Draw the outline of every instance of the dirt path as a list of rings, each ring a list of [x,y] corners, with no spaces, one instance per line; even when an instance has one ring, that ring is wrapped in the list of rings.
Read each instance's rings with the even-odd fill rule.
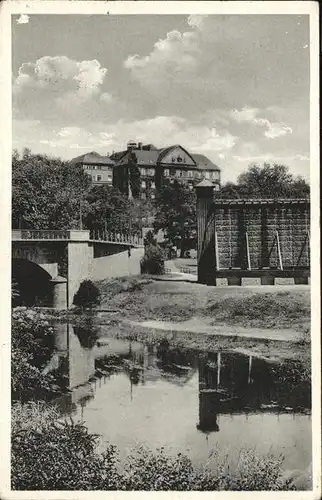
[[[290,342],[294,342],[298,339],[299,333],[291,329],[275,329],[243,328],[239,326],[217,325],[215,326],[211,324],[203,318],[192,318],[190,320],[178,323],[179,322],[174,322],[154,320],[139,322],[128,320],[129,321],[124,320],[124,323],[129,325],[138,327],[149,330],[159,330],[169,332],[186,332],[205,335],[234,337],[237,336],[242,338],[268,340]],[[201,301],[205,300],[202,296]]]

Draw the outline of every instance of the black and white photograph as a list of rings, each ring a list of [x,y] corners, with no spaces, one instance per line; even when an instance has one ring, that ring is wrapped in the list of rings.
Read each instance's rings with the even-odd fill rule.
[[[1,310],[9,325],[2,344],[3,439],[6,459],[1,467],[1,497],[5,499],[84,498],[120,493],[165,491],[169,494],[219,492],[226,499],[233,492],[268,492],[275,498],[318,499],[321,493],[320,366],[319,160],[318,135],[318,3],[305,2],[12,2],[0,7],[3,48],[0,86],[2,111],[1,233],[9,236],[1,258],[4,298]]]

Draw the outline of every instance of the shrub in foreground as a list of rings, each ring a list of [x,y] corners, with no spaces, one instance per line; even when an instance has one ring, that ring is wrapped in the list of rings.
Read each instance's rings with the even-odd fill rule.
[[[202,491],[227,490],[252,491],[258,490],[287,490],[294,489],[291,482],[283,480],[282,458],[271,455],[259,456],[252,451],[246,451],[239,455],[234,467],[227,459],[216,458],[213,464],[202,469],[194,468],[189,458],[180,454],[171,457],[162,449],[155,452],[142,447],[130,453],[125,462],[123,468],[119,467],[117,448],[109,444],[103,454],[98,449],[98,437],[89,433],[87,428],[81,423],[67,422],[59,422],[57,412],[46,405],[14,405],[12,412],[13,416],[12,433],[12,468],[11,472],[12,490],[110,490],[185,491],[198,490]]]
[[[145,252],[144,256],[141,260],[141,274],[147,274],[160,275],[164,273],[164,259],[163,252],[160,246],[156,244],[151,244],[145,247]]]
[[[50,391],[53,380],[51,374],[45,375],[41,372],[51,358],[55,348],[54,330],[45,319],[41,313],[34,310],[23,307],[14,309],[12,313],[11,346],[11,387],[13,398],[16,399],[26,400],[32,398],[36,395],[40,398]]]
[[[90,280],[82,281],[78,290],[74,296],[73,303],[75,305],[82,308],[91,308],[100,304],[100,292],[97,286]]]

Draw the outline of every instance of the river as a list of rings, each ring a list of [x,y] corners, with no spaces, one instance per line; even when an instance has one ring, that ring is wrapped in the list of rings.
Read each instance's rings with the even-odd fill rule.
[[[311,419],[310,382],[305,375],[304,369],[299,362],[272,363],[255,356],[222,351],[210,353],[169,347],[167,341],[152,344],[148,344],[109,337],[108,326],[100,328],[100,345],[84,343],[79,332],[70,325],[60,325],[56,331],[59,369],[70,392],[54,400],[63,416],[70,415],[85,422],[90,431],[100,435],[103,443],[107,442],[118,445],[121,461],[133,447],[143,444],[153,449],[163,447],[170,453],[183,453],[189,456],[195,465],[204,465],[214,450],[232,457],[243,447],[253,448],[260,453],[272,452],[285,455],[284,468],[288,471],[299,471],[308,477],[311,463]]]

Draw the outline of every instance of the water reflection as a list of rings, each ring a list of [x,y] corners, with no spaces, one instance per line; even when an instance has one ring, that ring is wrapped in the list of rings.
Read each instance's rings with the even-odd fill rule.
[[[55,328],[56,338],[56,351],[44,371],[58,371],[65,384],[65,389],[73,391],[71,401],[83,403],[92,399],[96,384],[106,383],[112,374],[121,372],[127,375],[131,386],[137,386],[162,379],[178,386],[185,386],[192,378],[198,372],[199,419],[197,426],[199,430],[219,432],[217,416],[224,413],[232,414],[242,412],[272,412],[288,411],[303,412],[309,410],[311,406],[309,377],[305,373],[300,362],[292,361],[282,364],[274,363],[249,355],[228,352],[208,353],[198,353],[193,351],[170,347],[169,343],[165,340],[155,345],[147,345],[137,342],[113,338],[105,338],[95,345],[97,336],[90,330],[67,324],[56,324]]]
[[[98,345],[84,341],[85,333],[70,325],[57,325],[57,348],[58,370],[69,392],[56,400],[63,415],[74,414],[85,420],[91,432],[99,433],[107,440],[118,446],[125,455],[130,447],[142,442],[153,447],[169,445],[173,451],[187,453],[200,464],[206,460],[209,447],[218,446],[225,450],[241,443],[268,451],[273,443],[279,451],[287,454],[290,467],[308,467],[311,455],[311,442],[309,416],[311,406],[309,377],[300,362],[274,363],[253,356],[228,352],[200,353],[191,350],[172,348],[167,341],[146,345],[139,342],[100,336]]]

